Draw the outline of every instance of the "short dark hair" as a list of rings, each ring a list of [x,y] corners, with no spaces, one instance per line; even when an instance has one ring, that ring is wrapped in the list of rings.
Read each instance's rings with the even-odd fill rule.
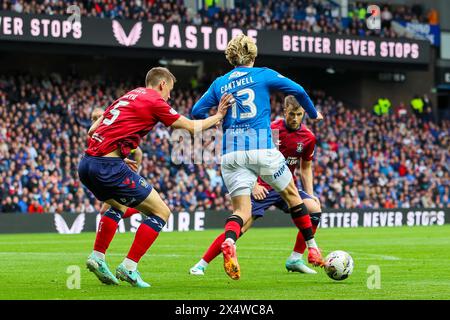
[[[293,95],[289,95],[285,97],[284,104],[284,109],[286,109],[290,106],[291,106],[295,109],[302,108],[302,107],[295,97]]]
[[[151,87],[157,86],[160,82],[162,80],[167,80],[165,81],[172,80],[174,84],[176,82],[176,78],[175,77],[167,68],[163,67],[155,67],[151,69],[150,69],[147,74],[145,80],[146,87],[153,86]]]

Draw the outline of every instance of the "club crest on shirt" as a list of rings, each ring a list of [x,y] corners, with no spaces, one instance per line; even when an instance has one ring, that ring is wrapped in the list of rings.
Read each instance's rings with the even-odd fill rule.
[[[148,186],[148,183],[144,180],[146,179],[140,178],[139,181],[140,185],[145,188],[149,187]]]
[[[303,149],[303,144],[302,142],[298,142],[297,145],[297,149],[295,150],[299,153],[301,153]]]

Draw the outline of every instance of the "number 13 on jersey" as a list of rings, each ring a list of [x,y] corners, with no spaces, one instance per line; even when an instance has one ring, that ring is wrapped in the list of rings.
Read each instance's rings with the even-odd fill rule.
[[[246,98],[241,102],[243,107],[249,107],[250,111],[248,112],[244,112],[239,114],[239,119],[247,119],[255,117],[257,113],[257,108],[255,104],[254,105],[255,94],[253,90],[248,88],[237,91],[236,95],[239,97],[242,96],[246,96]],[[232,104],[232,118],[238,118],[237,102],[236,104],[236,102]]]

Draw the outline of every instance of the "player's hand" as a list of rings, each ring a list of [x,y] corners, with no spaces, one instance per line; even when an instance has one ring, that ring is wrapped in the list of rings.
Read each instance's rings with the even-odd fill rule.
[[[126,158],[125,157],[124,161],[129,167],[129,168],[135,172],[139,171],[138,170],[138,166],[136,161]]]
[[[269,192],[264,186],[260,186],[259,184],[256,184],[252,191],[252,194],[255,199],[261,201],[259,200],[264,200]]]
[[[224,94],[221,98],[220,102],[218,107],[217,114],[221,116],[221,118],[222,120],[225,116],[227,112],[229,107],[235,102],[235,100],[232,94]]]
[[[317,112],[317,117],[313,119],[312,120],[316,122],[320,122],[319,121],[323,120],[323,114],[322,116],[321,112]]]
[[[317,196],[311,195],[311,198],[320,206],[321,205],[320,202],[319,198],[315,197]]]

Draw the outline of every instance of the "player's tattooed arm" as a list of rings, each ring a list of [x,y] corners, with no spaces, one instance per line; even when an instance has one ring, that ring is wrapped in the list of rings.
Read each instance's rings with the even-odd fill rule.
[[[221,121],[225,116],[227,112],[229,107],[234,103],[234,99],[232,94],[227,94],[222,96],[217,109],[217,113],[214,115],[202,120],[192,120],[185,118],[187,117],[182,116],[170,126],[176,129],[184,129],[188,130],[192,134],[198,131],[202,131],[207,129],[215,125]]]
[[[88,134],[91,138],[92,136],[100,124],[103,120],[103,116],[100,116],[92,125],[89,130],[88,133]]]

